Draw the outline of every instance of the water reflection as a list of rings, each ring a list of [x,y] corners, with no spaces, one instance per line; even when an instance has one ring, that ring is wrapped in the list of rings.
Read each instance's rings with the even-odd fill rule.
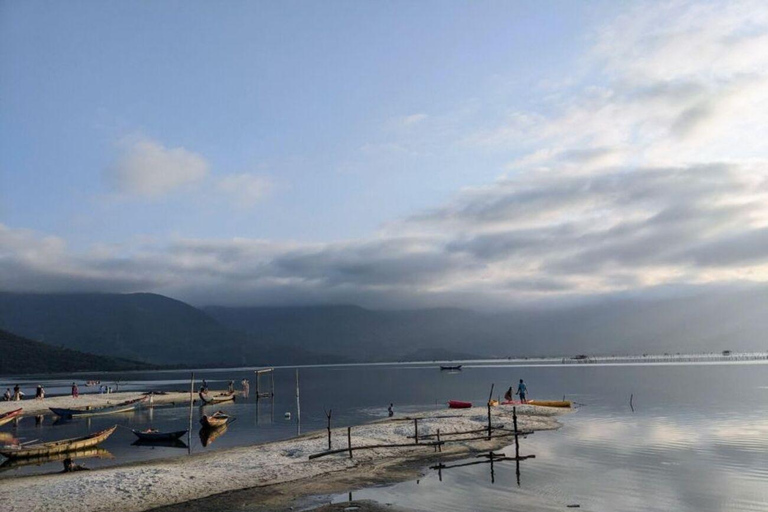
[[[54,462],[63,461],[67,459],[77,460],[81,459],[100,458],[98,459],[115,458],[108,450],[98,447],[93,447],[86,449],[37,457],[24,458],[20,459],[9,459],[0,464],[0,471],[5,471],[26,466],[38,466]]]

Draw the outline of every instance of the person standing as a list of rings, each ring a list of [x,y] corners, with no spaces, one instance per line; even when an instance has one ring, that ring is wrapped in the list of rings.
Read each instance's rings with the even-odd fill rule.
[[[36,392],[35,399],[43,399],[44,397],[44,390],[42,385],[38,385],[36,389]]]
[[[21,399],[21,392],[20,387],[18,384],[14,387],[14,391],[13,400],[16,401],[20,401]]]
[[[388,408],[388,416],[391,417],[394,415],[393,404],[394,403],[390,403],[390,404]]]
[[[228,384],[228,392],[229,394],[233,394],[234,392],[234,381],[230,380]]]
[[[516,394],[520,396],[520,400],[522,404],[527,402],[526,396],[527,398],[527,387],[523,380],[524,379],[520,379],[518,387]]]
[[[73,398],[78,398],[79,396],[79,390],[77,384],[74,382],[73,381],[71,388],[71,393]]]
[[[6,401],[10,401],[12,396],[10,388],[7,388],[3,396],[3,400]]]

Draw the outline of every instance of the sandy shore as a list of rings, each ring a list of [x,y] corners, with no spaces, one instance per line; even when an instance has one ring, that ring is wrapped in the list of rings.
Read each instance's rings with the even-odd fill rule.
[[[137,512],[186,502],[228,492],[296,482],[290,494],[295,497],[301,484],[323,475],[342,472],[353,480],[365,480],[366,474],[410,462],[427,460],[435,455],[432,447],[359,450],[351,460],[346,453],[309,460],[308,455],[327,449],[327,436],[324,431],[289,440],[170,459],[102,469],[89,472],[25,477],[4,480],[0,488],[0,502],[6,512],[108,511],[113,512]],[[483,428],[487,421],[485,408],[446,410],[420,414],[419,435],[434,433],[439,428],[442,433]],[[413,423],[408,421],[381,421],[352,428],[352,441],[354,446],[411,442],[408,436],[413,435]],[[555,409],[527,406],[518,408],[519,428],[523,430],[542,430],[559,428],[556,416],[564,412]],[[475,451],[494,449],[510,444],[510,438],[501,438],[490,441],[480,440],[451,443],[443,448],[442,458],[457,457]],[[494,422],[511,426],[511,407],[494,407]],[[346,447],[346,429],[333,429],[334,447]]]
[[[32,399],[17,401],[0,401],[0,414],[23,407],[22,416],[33,416],[43,414],[51,414],[49,407],[62,408],[73,408],[113,404],[141,397],[145,394],[141,392],[117,392],[119,393],[103,394],[96,393],[82,394],[76,399],[68,395],[46,398],[40,400]],[[152,396],[153,404],[189,403],[190,395],[187,390],[186,392],[169,392],[165,394]],[[211,394],[217,394],[223,391],[211,390]],[[194,399],[199,402],[199,398],[195,392]]]

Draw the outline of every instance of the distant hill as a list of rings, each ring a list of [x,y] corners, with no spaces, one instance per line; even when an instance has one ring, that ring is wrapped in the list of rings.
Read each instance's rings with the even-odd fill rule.
[[[646,353],[768,350],[765,334],[768,330],[768,288],[760,287],[730,289],[692,288],[685,296],[625,297],[569,306],[529,308],[491,314],[455,308],[443,308],[391,311],[373,310],[351,305],[288,307],[233,307],[209,306],[201,309],[157,294],[28,294],[0,293],[0,328],[37,340],[95,354],[163,364],[214,366],[340,363],[344,362],[422,360],[587,354],[617,355]]]
[[[56,347],[24,338],[0,329],[0,374],[6,375],[15,374],[54,373],[88,371],[117,371],[136,370],[154,368],[148,364],[129,360],[98,356],[64,348]]]
[[[222,326],[202,311],[180,301],[154,294],[30,294],[0,293],[0,327],[29,338],[90,353],[164,364],[190,364],[208,362],[213,365],[222,363],[235,364],[243,362],[241,351],[243,340],[242,335]]]
[[[89,353],[166,365],[230,366],[272,364],[308,364],[352,361],[345,354],[329,355],[287,342],[269,343],[254,339],[240,330],[222,325],[203,311],[183,302],[160,295],[147,293],[125,294],[33,294],[0,292],[0,327],[28,338]]]

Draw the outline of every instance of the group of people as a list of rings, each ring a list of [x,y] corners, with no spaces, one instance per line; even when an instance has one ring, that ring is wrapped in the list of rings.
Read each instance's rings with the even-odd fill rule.
[[[243,397],[247,398],[249,395],[249,381],[246,379],[241,379],[241,386]],[[204,378],[200,387],[200,392],[205,394],[209,392],[209,387],[207,382]],[[228,381],[228,386],[227,390],[229,394],[235,394],[235,384],[233,380]]]
[[[3,401],[18,401],[22,400],[25,394],[21,390],[20,385],[17,384],[13,389],[12,393],[10,388],[7,388],[3,396]],[[36,389],[35,399],[43,399],[45,396],[45,391],[43,385],[38,385]]]

